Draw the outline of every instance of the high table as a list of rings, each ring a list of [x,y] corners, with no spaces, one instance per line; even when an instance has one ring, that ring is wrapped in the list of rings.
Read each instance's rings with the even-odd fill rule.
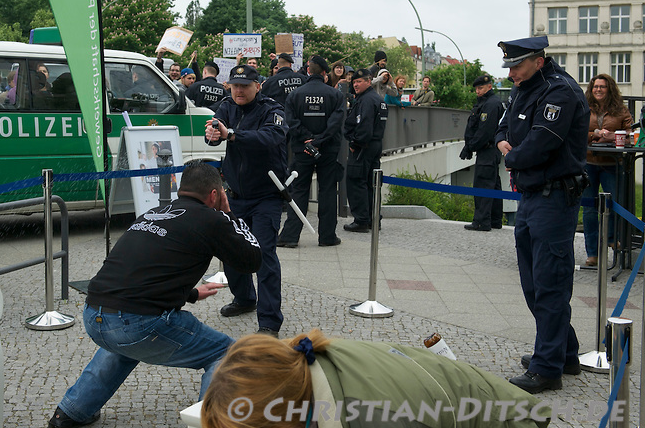
[[[635,164],[636,160],[645,156],[645,147],[633,147],[589,146],[588,150],[595,155],[606,155],[614,158],[617,166],[616,171],[616,202],[630,212],[635,214]],[[615,281],[624,269],[629,269],[633,268],[631,251],[635,245],[637,246],[642,245],[643,241],[643,236],[633,234],[636,230],[630,223],[618,215],[616,220],[616,233],[615,238],[616,244],[620,243],[620,249],[617,245],[614,253],[617,259],[619,269],[612,277],[612,281]],[[643,170],[643,182],[645,185],[645,167]]]

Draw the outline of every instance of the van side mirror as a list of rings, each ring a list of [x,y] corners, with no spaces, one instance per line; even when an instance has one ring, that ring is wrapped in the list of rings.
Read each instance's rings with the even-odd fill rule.
[[[172,108],[172,113],[177,114],[184,114],[186,111],[187,106],[186,103],[185,89],[180,89],[179,91],[179,95],[175,97],[175,102],[173,110]]]

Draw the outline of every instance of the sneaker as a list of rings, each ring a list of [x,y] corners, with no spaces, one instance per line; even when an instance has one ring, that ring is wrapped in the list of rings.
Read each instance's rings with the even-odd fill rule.
[[[565,364],[563,371],[564,374],[573,375],[579,375],[581,372],[581,367],[579,361],[575,362],[577,363],[571,364]],[[521,365],[526,369],[528,369],[533,355],[526,354],[521,357]]]
[[[100,417],[100,410],[87,420],[82,422],[75,421],[66,414],[58,407],[57,407],[54,414],[50,420],[48,424],[48,428],[72,428],[79,427],[91,424],[98,420]]]
[[[256,304],[245,306],[240,305],[235,302],[229,304],[224,306],[220,310],[221,315],[227,317],[231,317],[238,316],[245,313],[255,311],[257,306]]]
[[[260,327],[257,332],[256,334],[265,334],[276,338],[277,340],[279,337],[279,332],[266,327]]]
[[[336,237],[334,241],[330,243],[324,243],[320,242],[318,245],[322,247],[332,246],[336,246],[341,244],[341,239],[338,237]]]

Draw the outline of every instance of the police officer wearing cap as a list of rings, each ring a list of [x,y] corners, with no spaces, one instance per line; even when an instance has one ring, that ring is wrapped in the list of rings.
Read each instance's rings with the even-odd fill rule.
[[[373,192],[372,171],[380,167],[380,158],[382,150],[382,140],[388,114],[387,106],[382,98],[371,86],[371,73],[366,69],[358,69],[351,78],[352,86],[356,94],[356,99],[352,107],[348,112],[344,127],[345,138],[349,141],[349,153],[347,162],[346,183],[348,200],[354,221],[343,226],[344,230],[352,232],[368,233],[371,226]]]
[[[228,91],[216,80],[219,73],[219,68],[216,63],[207,61],[203,69],[203,79],[192,84],[186,91],[186,96],[194,102],[197,107],[207,107],[214,111],[216,110],[222,100],[228,95]]]
[[[279,103],[259,93],[260,89],[257,70],[247,64],[232,68],[228,82],[231,87],[231,96],[223,99],[212,120],[207,121],[205,135],[206,144],[217,145],[226,140],[226,153],[222,165],[223,175],[229,186],[228,198],[232,212],[247,223],[256,237],[262,250],[262,265],[257,273],[258,287],[256,294],[251,275],[241,273],[225,264],[224,269],[234,300],[219,311],[224,316],[235,316],[255,310],[257,301],[258,332],[270,334],[277,337],[283,320],[281,309],[281,270],[276,251],[276,244],[282,211],[283,202],[277,188],[267,173],[272,170],[282,183],[287,177],[286,152],[286,136],[288,131],[283,108]]]
[[[499,164],[501,160],[501,154],[495,145],[495,134],[504,110],[501,102],[492,89],[491,77],[486,74],[476,78],[473,84],[477,95],[477,101],[471,112],[465,132],[465,145],[460,155],[460,159],[471,159],[473,154],[476,153],[476,158],[473,182],[473,187],[486,189],[501,190],[501,181],[499,175]],[[475,211],[472,223],[464,226],[466,230],[489,231],[493,228],[498,229],[502,228],[502,220],[503,212],[502,199],[494,199],[475,196]]]
[[[522,288],[527,304],[535,319],[537,331],[533,354],[523,356],[520,361],[527,370],[523,375],[511,378],[510,382],[531,393],[562,388],[561,374],[580,374],[577,336],[570,322],[574,267],[574,253],[573,242],[577,224],[581,193],[586,185],[584,173],[590,112],[584,93],[574,79],[549,57],[545,57],[544,50],[548,45],[547,36],[498,43],[504,53],[504,67],[509,68],[509,77],[514,83],[508,106],[495,138],[498,148],[505,157],[505,165],[510,172],[513,184],[522,195],[516,216],[515,235],[517,257]]]
[[[292,185],[292,198],[306,216],[313,172],[317,173],[318,192],[319,246],[333,246],[342,243],[336,234],[337,216],[337,184],[342,174],[342,167],[337,161],[342,135],[342,123],[344,112],[344,98],[341,92],[325,83],[325,75],[331,71],[326,61],[321,56],[313,56],[308,63],[310,76],[305,84],[291,92],[287,98],[285,109],[293,155],[292,169],[299,173]],[[291,207],[288,207],[287,217],[278,241],[278,246],[293,248],[297,246],[303,225]]]
[[[284,106],[287,98],[290,92],[304,84],[306,79],[302,74],[294,72],[291,67],[294,62],[291,56],[286,53],[281,53],[278,57],[278,70],[276,74],[270,77],[262,83],[261,92],[264,96],[270,97],[277,101]]]

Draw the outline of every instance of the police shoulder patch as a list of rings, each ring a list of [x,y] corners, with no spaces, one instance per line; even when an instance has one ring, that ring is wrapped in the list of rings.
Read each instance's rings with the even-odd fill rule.
[[[274,124],[281,126],[282,125],[284,120],[283,117],[276,113],[274,113]]]
[[[487,120],[488,114],[486,113],[481,113],[480,117],[480,121],[483,122]]]
[[[562,107],[551,104],[547,103],[544,110],[544,116],[546,120],[551,121],[555,121],[558,119],[561,109],[561,108]]]

